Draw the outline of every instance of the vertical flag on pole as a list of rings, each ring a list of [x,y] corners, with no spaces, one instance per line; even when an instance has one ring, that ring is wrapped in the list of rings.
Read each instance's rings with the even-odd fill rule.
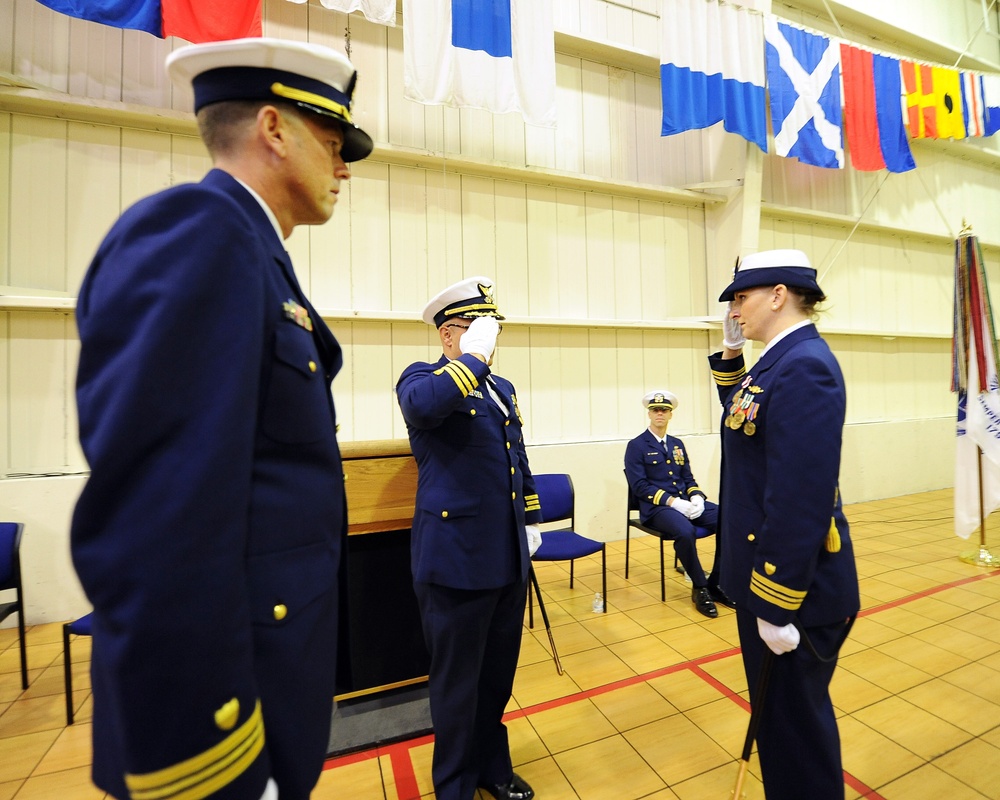
[[[982,492],[983,512],[987,516],[1000,506],[1000,385],[997,369],[999,361],[995,326],[979,241],[971,233],[965,231],[956,242],[952,391],[958,392],[957,434],[955,480],[955,532],[964,539],[980,526],[980,491]],[[982,487],[979,478],[980,464],[982,468]]]
[[[520,111],[526,123],[547,127],[556,126],[554,29],[551,0],[404,0],[404,97],[425,104],[480,108],[497,113]]]

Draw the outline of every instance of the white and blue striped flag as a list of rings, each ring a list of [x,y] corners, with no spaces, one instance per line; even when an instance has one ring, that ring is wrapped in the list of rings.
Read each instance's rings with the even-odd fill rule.
[[[556,126],[554,32],[551,0],[404,0],[404,97],[421,103],[485,109],[495,113],[520,112],[527,123],[547,127]]]
[[[708,127],[721,121],[727,131],[741,135],[767,152],[767,139],[765,109],[763,20],[761,15],[738,6],[711,0],[664,0],[661,11],[661,89],[663,113],[661,135],[668,135]]]

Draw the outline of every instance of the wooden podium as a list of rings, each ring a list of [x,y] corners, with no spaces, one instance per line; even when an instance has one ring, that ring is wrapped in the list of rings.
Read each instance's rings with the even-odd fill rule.
[[[417,479],[417,468],[407,440],[378,440],[341,444],[348,509],[348,536],[347,559],[348,593],[347,635],[341,639],[342,647],[346,646],[350,677],[346,691],[336,697],[338,701],[361,697],[426,682],[429,658],[423,638],[410,567],[410,531],[413,517]]]

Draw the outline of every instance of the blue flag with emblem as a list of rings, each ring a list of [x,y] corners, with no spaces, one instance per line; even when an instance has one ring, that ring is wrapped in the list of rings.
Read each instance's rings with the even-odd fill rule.
[[[770,107],[776,155],[794,157],[807,164],[830,168],[843,168],[844,158],[840,79],[840,48],[827,37],[803,30],[768,16],[764,23],[767,77],[770,96]]]
[[[425,104],[478,108],[497,113],[520,112],[527,123],[547,127],[556,125],[554,29],[551,0],[404,0],[404,97]]]

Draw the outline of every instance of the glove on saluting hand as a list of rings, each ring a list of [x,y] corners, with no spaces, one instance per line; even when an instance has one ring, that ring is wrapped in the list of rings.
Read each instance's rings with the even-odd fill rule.
[[[746,342],[745,337],[739,324],[736,320],[731,317],[732,303],[727,304],[723,319],[723,347],[732,350],[738,350],[742,349]]]
[[[494,352],[499,331],[499,324],[495,317],[489,316],[475,318],[461,337],[459,344],[460,353],[480,355],[488,361]]]
[[[800,633],[791,622],[784,626],[778,626],[759,618],[757,620],[759,635],[771,651],[778,655],[794,650],[800,642]]]

